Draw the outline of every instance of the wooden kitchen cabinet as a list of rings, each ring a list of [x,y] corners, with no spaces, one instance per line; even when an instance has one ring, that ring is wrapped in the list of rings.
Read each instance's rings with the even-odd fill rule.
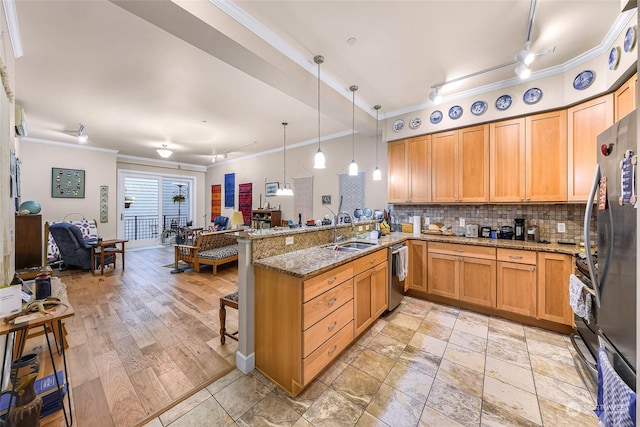
[[[489,307],[496,307],[496,248],[468,245],[433,242],[429,245],[428,258],[428,292],[432,294],[460,300],[478,305]]]
[[[527,116],[526,122],[526,202],[567,202],[567,113],[565,109],[552,112]]]
[[[574,263],[572,257],[569,255],[553,253],[539,252],[537,266],[538,264],[537,284],[538,292],[538,318],[547,320],[567,325],[573,325],[573,312],[569,304],[569,277],[574,271]]]
[[[279,227],[281,224],[281,211],[279,210],[257,209],[259,210],[252,210],[252,227],[257,229]]]
[[[408,273],[405,282],[405,291],[416,291],[422,294],[426,294],[427,290],[427,242],[420,240],[410,240],[407,242],[408,252]]]
[[[568,109],[567,115],[568,145],[568,201],[587,202],[597,161],[596,157],[597,151],[597,136],[613,124],[614,116],[614,99],[613,94],[608,94]]]
[[[429,179],[430,173],[429,154],[431,135],[426,135],[407,139],[390,142],[388,146],[388,195],[389,203],[406,203],[411,202],[416,203],[427,202],[431,200]]]
[[[614,119],[616,123],[618,121],[623,117],[630,113],[632,111],[637,108],[638,89],[637,80],[637,72],[619,88],[614,92]]]
[[[498,248],[497,253],[497,309],[532,317],[537,316],[536,289],[536,253],[531,251],[504,249]]]
[[[558,202],[567,200],[567,160],[566,109],[548,113],[538,114],[519,119],[509,120],[490,124],[490,202]]]
[[[485,202],[489,200],[489,126],[482,125],[463,129],[433,134],[432,137],[430,153],[431,157],[431,201],[440,203],[463,202]]]
[[[358,336],[372,324],[388,307],[388,262],[386,258],[386,250],[383,250],[354,261],[354,272],[363,271],[354,277],[354,336]],[[358,268],[358,264],[362,266],[366,266],[366,269]]]

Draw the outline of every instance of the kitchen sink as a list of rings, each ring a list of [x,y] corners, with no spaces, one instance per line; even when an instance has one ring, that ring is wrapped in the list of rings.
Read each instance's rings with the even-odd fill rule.
[[[348,242],[335,245],[329,245],[325,247],[332,250],[341,251],[355,252],[370,248],[377,245],[376,243],[362,242]]]

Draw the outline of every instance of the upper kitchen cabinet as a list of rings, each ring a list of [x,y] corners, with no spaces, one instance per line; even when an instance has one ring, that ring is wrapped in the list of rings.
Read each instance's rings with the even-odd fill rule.
[[[432,135],[431,150],[431,198],[433,202],[445,203],[460,202],[487,202],[489,198],[489,133],[488,126],[483,125],[458,130],[439,133]]]
[[[567,202],[567,126],[566,111],[562,110],[490,124],[490,202]]]
[[[506,202],[520,202],[525,200],[525,123],[524,119],[514,119],[489,124],[490,134],[490,201],[499,203]]]
[[[390,142],[388,146],[388,193],[389,203],[427,202],[431,201],[429,180],[430,176],[429,154],[431,135],[426,135],[407,139]]]
[[[598,135],[613,124],[614,116],[614,94],[608,94],[568,109],[567,121],[568,125],[568,201],[586,202],[588,198],[596,165],[597,141]]]
[[[615,118],[615,122],[619,121],[623,117],[632,111],[637,107],[637,73],[614,92],[614,98],[615,106],[614,110]]]
[[[526,117],[526,202],[567,202],[567,114],[566,109],[552,112],[530,116]]]

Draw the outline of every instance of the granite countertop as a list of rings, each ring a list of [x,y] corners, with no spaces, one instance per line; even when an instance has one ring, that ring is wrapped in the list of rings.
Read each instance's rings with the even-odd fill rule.
[[[321,230],[334,230],[334,225],[324,225],[308,226],[304,225],[301,227],[292,228],[284,227],[277,227],[261,229],[248,229],[235,233],[240,239],[254,240],[274,237],[277,236],[285,236],[294,235],[302,233],[315,232]],[[353,226],[356,226],[379,223],[381,221],[375,220],[367,220],[365,221],[358,221],[354,222]],[[353,227],[348,223],[346,224],[339,224],[337,228]]]
[[[561,245],[557,243],[544,243],[510,240],[478,238],[424,234],[415,236],[411,233],[394,232],[378,239],[377,244],[361,251],[337,251],[331,250],[332,244],[323,245],[278,255],[254,261],[254,265],[287,274],[304,279],[322,273],[388,246],[411,239],[415,239],[436,242],[463,244],[501,248],[530,250],[550,252],[572,255],[583,252],[584,248],[578,245]],[[367,239],[352,239],[351,241],[373,242]]]

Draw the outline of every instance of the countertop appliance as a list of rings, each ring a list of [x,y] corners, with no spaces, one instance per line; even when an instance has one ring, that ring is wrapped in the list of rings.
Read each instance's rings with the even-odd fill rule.
[[[513,232],[513,227],[509,226],[502,226],[500,229],[499,234],[499,238],[502,239],[513,239],[514,231]]]
[[[527,233],[527,239],[525,240],[532,242],[536,242],[540,241],[539,233],[539,229],[537,225],[532,225],[527,228],[526,235]]]
[[[388,247],[388,269],[389,273],[388,282],[389,286],[388,303],[388,311],[395,309],[401,302],[404,296],[404,285],[406,278],[405,276],[401,281],[398,275],[398,261],[400,257],[400,251],[404,251],[408,263],[408,249],[404,242]],[[408,267],[406,272],[408,274]]]
[[[474,224],[467,224],[465,227],[465,237],[472,238],[477,238],[478,236],[478,225]]]
[[[585,211],[584,245],[589,249],[591,242],[589,231],[593,208],[596,209],[597,225],[597,268],[592,254],[588,251],[586,257],[590,280],[593,285],[597,325],[599,347],[604,347],[615,371],[630,388],[635,391],[636,379],[636,267],[637,212],[635,208],[635,169],[633,165],[637,147],[637,110],[635,110],[599,135],[597,141],[597,165],[589,199]],[[576,327],[578,335],[582,338],[580,329]]]
[[[491,234],[491,227],[489,226],[482,226],[481,229],[480,233],[481,237],[486,238],[490,238]]]
[[[514,228],[514,239],[517,240],[525,240],[525,219],[521,218],[517,218],[513,220],[515,225]]]

